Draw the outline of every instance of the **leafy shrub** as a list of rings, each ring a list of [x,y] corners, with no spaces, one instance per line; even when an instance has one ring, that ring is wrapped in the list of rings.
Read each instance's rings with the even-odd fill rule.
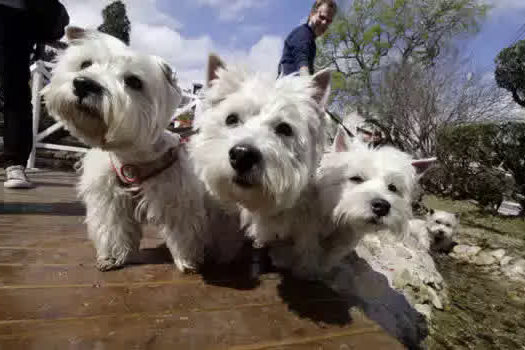
[[[457,125],[444,128],[438,133],[437,154],[440,162],[440,166],[430,170],[421,182],[426,190],[430,192],[448,195],[460,199],[475,199],[482,207],[499,205],[507,193],[519,193],[525,189],[525,123],[509,122],[503,123]],[[509,172],[514,176],[515,184],[509,189],[509,183],[505,178],[505,172]]]

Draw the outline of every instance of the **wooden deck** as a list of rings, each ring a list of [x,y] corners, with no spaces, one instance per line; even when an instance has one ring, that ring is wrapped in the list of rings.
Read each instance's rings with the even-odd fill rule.
[[[143,245],[143,263],[129,266],[117,271],[101,273],[94,268],[94,250],[87,239],[83,222],[84,209],[75,197],[74,184],[76,180],[74,174],[41,171],[30,175],[39,187],[31,190],[0,190],[0,349],[227,349],[399,349],[404,348],[376,324],[358,312],[351,311],[345,301],[321,285],[288,280],[275,273],[264,273],[254,280],[252,272],[258,267],[249,253],[234,267],[225,268],[209,267],[200,275],[183,275],[176,271],[153,228],[147,228]],[[4,181],[4,174],[0,172],[0,182]]]

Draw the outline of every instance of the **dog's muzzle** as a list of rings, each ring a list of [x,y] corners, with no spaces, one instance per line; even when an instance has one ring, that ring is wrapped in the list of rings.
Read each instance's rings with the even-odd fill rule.
[[[445,236],[445,232],[440,230],[436,232],[435,236],[435,240],[438,241],[444,240]]]
[[[82,103],[83,99],[89,96],[99,96],[103,93],[104,89],[99,83],[92,79],[85,77],[78,77],[73,80],[73,92],[75,96],[79,98],[79,103]]]
[[[384,217],[388,215],[390,211],[391,207],[390,203],[386,200],[377,198],[378,199],[373,199],[371,202],[372,212],[378,217]]]
[[[239,174],[245,174],[254,168],[257,164],[261,162],[262,158],[262,154],[258,149],[251,145],[247,144],[239,144],[232,147],[229,151],[229,155],[230,163],[233,169]]]

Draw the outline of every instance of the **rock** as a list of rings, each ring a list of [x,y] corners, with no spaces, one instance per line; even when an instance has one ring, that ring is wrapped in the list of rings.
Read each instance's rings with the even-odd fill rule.
[[[431,319],[432,308],[430,305],[426,304],[417,304],[416,303],[415,308],[417,311],[425,316],[427,320]]]
[[[348,261],[333,274],[328,282],[331,288],[343,295],[347,295],[373,320],[398,339],[402,339],[409,348],[415,348],[428,334],[429,324],[434,309],[443,309],[448,302],[447,289],[442,277],[436,267],[432,256],[413,240],[402,241],[387,231],[384,235],[380,232],[376,235],[369,235],[364,237],[357,246],[354,253],[349,257]]]
[[[525,259],[519,259],[511,261],[507,266],[506,266],[502,268],[503,273],[513,280],[521,280],[525,281]]]
[[[430,296],[432,304],[436,309],[443,310],[443,304],[441,300],[436,291],[432,288],[428,288],[428,292]]]
[[[393,286],[397,289],[403,289],[405,286],[414,284],[413,279],[413,277],[409,270],[405,269],[404,269],[399,273],[395,273],[393,281]]]
[[[498,209],[498,213],[501,215],[506,216],[519,216],[522,210],[521,204],[516,202],[510,201],[503,201]]]
[[[476,265],[481,266],[486,266],[494,264],[497,262],[496,258],[488,252],[486,251],[482,251],[473,259],[473,263]]]
[[[507,252],[503,249],[498,249],[491,252],[490,253],[493,257],[499,261],[501,261],[504,257],[506,253]]]
[[[501,259],[500,264],[501,266],[505,266],[508,265],[513,258],[509,256],[506,256]]]
[[[477,246],[463,245],[456,245],[453,249],[453,250],[450,254],[452,257],[463,260],[470,260],[479,253],[482,249],[482,248]]]
[[[398,244],[397,251],[399,257],[405,259],[411,259],[413,256],[413,252],[412,252],[404,246],[402,245],[404,244]]]

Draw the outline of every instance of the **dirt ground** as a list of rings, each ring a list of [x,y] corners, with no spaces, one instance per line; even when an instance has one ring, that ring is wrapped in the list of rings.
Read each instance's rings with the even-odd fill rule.
[[[447,256],[438,256],[435,260],[449,288],[450,305],[442,312],[435,312],[429,345],[430,349],[525,349],[525,283],[511,281],[500,274],[486,271],[477,266],[452,259]],[[468,202],[454,201],[427,196],[424,203],[431,208],[461,213],[462,223],[459,238],[461,243],[493,248],[503,248],[512,256],[523,257],[525,253],[525,222],[522,218],[510,219],[495,217],[478,211],[474,205]]]

